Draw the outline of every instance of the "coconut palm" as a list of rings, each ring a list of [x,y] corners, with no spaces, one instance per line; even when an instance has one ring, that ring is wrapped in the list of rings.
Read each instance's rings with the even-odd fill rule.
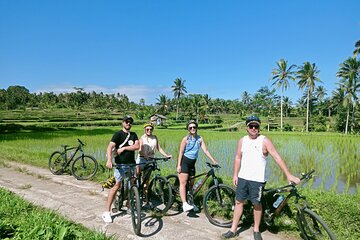
[[[359,78],[360,74],[360,61],[357,61],[356,58],[352,58],[350,57],[341,64],[338,72],[337,73],[337,77],[341,78],[340,83],[340,87],[344,90],[345,96],[343,101],[343,105],[347,108],[347,113],[345,130],[345,134],[349,133],[348,132],[348,127],[350,111],[350,107],[352,107],[352,120],[351,129],[354,124],[354,116],[356,104],[358,98],[357,93],[359,92],[360,88]]]
[[[311,95],[315,88],[315,83],[317,82],[321,82],[321,81],[318,76],[319,72],[320,72],[315,64],[316,63],[305,62],[301,67],[300,65],[296,74],[296,78],[298,79],[298,84],[300,89],[304,90],[305,88],[307,97],[306,98],[307,105],[306,112],[306,132],[308,132],[309,128],[309,103],[311,96]]]
[[[295,77],[294,76],[295,72],[292,70],[297,66],[293,64],[289,66],[287,61],[283,59],[281,59],[281,60],[277,62],[277,68],[274,68],[272,72],[272,80],[275,80],[273,84],[271,85],[276,85],[277,89],[281,89],[281,97],[280,101],[281,115],[280,126],[282,132],[283,129],[283,103],[284,93],[290,85],[289,80],[295,81]]]
[[[177,101],[176,108],[176,120],[178,119],[179,107],[179,100],[181,97],[181,96],[185,95],[186,92],[187,94],[186,88],[184,84],[185,84],[185,80],[183,80],[180,78],[176,78],[174,81],[174,85],[172,86],[172,90]]]
[[[355,50],[353,52],[355,60],[356,59],[358,54],[360,54],[360,40],[358,40],[355,44]]]
[[[165,115],[167,112],[169,105],[169,99],[164,95],[162,94],[155,100],[159,101],[155,104],[158,106],[158,112]]]

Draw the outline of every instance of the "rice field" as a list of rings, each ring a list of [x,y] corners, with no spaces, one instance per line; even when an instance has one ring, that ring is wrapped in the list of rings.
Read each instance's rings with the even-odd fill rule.
[[[360,135],[350,135],[315,133],[295,133],[263,132],[263,134],[271,139],[292,173],[297,176],[311,169],[315,169],[317,173],[316,179],[309,183],[312,188],[341,193],[357,193],[360,180],[360,161],[359,157]],[[8,159],[47,168],[48,158],[53,151],[62,149],[60,144],[77,145],[77,137],[86,143],[85,152],[95,157],[104,166],[106,147],[114,132],[118,130],[117,128],[109,127],[107,128],[81,128],[45,132],[25,132],[0,135],[0,159]],[[210,152],[218,161],[222,168],[218,171],[224,181],[230,181],[233,174],[233,159],[239,137],[246,135],[245,131],[241,132],[219,132],[199,129],[199,134],[203,136]],[[168,153],[173,155],[173,159],[160,165],[163,174],[175,173],[175,169],[180,141],[188,132],[184,130],[155,129],[154,133],[158,136],[162,148]],[[285,184],[286,180],[280,169],[269,155],[266,175],[269,184],[274,185]],[[206,171],[206,156],[200,151],[197,167],[197,172]],[[136,132],[140,138],[143,133],[141,126],[134,126],[132,130]],[[106,172],[95,179],[99,181],[105,178]]]

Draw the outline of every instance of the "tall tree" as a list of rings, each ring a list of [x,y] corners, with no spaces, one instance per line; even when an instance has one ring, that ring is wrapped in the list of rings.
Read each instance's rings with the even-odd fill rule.
[[[179,107],[179,100],[181,97],[182,96],[186,94],[184,93],[187,93],[185,85],[185,80],[183,80],[180,78],[176,78],[174,81],[174,85],[172,86],[172,90],[177,101],[176,108],[176,120],[178,119]]]
[[[288,66],[287,60],[281,59],[276,63],[278,68],[274,68],[272,72],[272,80],[274,80],[273,84],[271,85],[276,85],[277,89],[281,89],[281,97],[280,101],[281,117],[280,126],[282,132],[283,129],[283,103],[284,93],[290,85],[289,80],[295,81],[295,76],[294,78],[295,73],[296,72],[292,70],[297,66],[293,64],[293,65]]]
[[[314,91],[316,82],[321,82],[321,81],[318,76],[319,72],[320,72],[315,64],[316,63],[305,62],[301,67],[300,65],[296,74],[296,79],[297,77],[298,81],[299,88],[306,91],[307,97],[306,102],[307,100],[306,121],[306,132],[308,132],[309,128],[309,103],[311,96],[312,92]]]
[[[360,54],[360,40],[358,40],[355,44],[355,50],[353,51],[354,57],[355,58],[357,58],[358,54]]]
[[[357,93],[360,91],[359,74],[360,76],[360,62],[355,58],[350,57],[341,64],[338,72],[337,73],[337,77],[341,78],[340,83],[340,87],[344,90],[345,96],[343,101],[343,105],[347,108],[347,114],[346,121],[345,134],[349,133],[348,132],[348,127],[350,111],[350,107],[352,107],[352,113],[351,132],[353,129],[356,104],[358,97]]]
[[[155,100],[159,101],[155,104],[158,106],[158,112],[164,115],[166,114],[169,106],[169,99],[164,95],[162,94]]]

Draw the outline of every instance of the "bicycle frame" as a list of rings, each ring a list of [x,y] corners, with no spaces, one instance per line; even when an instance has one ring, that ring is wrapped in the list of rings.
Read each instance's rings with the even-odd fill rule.
[[[139,191],[143,191],[146,183],[149,183],[149,181],[153,172],[157,171],[158,173],[155,174],[153,178],[156,178],[156,176],[160,176],[159,172],[161,171],[159,167],[158,169],[157,162],[157,161],[162,160],[166,161],[170,158],[150,158],[150,160],[146,163],[144,163],[145,167],[144,171],[143,169],[144,175],[142,182],[141,179],[141,175],[137,177],[138,181],[138,187]],[[141,165],[143,164],[138,164]]]
[[[291,198],[295,197],[294,203],[299,212],[300,210],[304,208],[309,206],[304,196],[300,195],[297,188],[295,184],[291,184],[277,188],[268,189],[264,189],[263,198],[264,199],[263,204],[264,218],[265,222],[269,225],[272,220],[283,212],[284,208],[287,204]],[[272,202],[269,203],[269,199],[271,195],[275,196],[281,193],[287,193],[287,194],[284,199],[280,204],[274,211],[273,209]],[[311,177],[311,174],[315,171],[312,171],[307,174],[306,173],[302,179],[301,178],[303,184],[308,181]],[[303,200],[303,205],[302,207],[299,203],[300,198],[301,199]]]
[[[70,147],[67,145],[63,145],[64,150],[62,152],[64,159],[66,162],[65,168],[69,166],[70,164],[74,159],[78,152],[80,152],[82,157],[83,155],[84,157],[84,152],[82,148],[82,146],[85,144],[81,142],[78,138],[79,144],[77,147]],[[75,149],[75,151],[71,156],[69,160],[67,157],[67,152],[72,150]]]
[[[194,196],[198,193],[211,176],[214,181],[215,186],[218,186],[218,180],[215,174],[215,166],[207,162],[207,165],[212,169],[208,170],[210,171],[204,172],[195,176],[189,177],[187,183],[187,191],[191,190],[190,191],[193,196]],[[191,183],[191,181],[201,177],[204,176],[206,176],[200,180],[198,181],[201,181],[199,185],[194,189],[193,188],[190,183]]]

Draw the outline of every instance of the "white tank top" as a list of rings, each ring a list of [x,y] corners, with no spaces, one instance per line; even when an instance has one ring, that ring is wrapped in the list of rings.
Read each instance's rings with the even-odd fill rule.
[[[266,182],[265,177],[266,161],[266,157],[263,153],[263,143],[265,136],[261,135],[256,138],[257,139],[252,139],[248,136],[243,137],[241,152],[242,153],[241,164],[240,170],[238,174],[238,177],[248,180],[259,182]]]
[[[155,136],[151,136],[149,137],[145,134],[141,137],[142,143],[143,143],[139,152],[139,155],[143,157],[154,157],[155,151],[157,144],[157,140]]]

